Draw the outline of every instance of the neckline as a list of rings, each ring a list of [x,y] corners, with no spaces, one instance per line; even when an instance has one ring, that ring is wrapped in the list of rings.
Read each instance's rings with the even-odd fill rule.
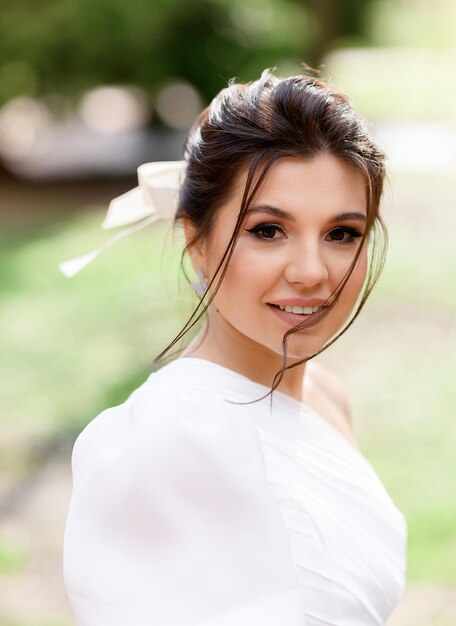
[[[304,411],[309,414],[329,432],[334,435],[358,455],[362,458],[365,458],[360,449],[354,446],[339,430],[312,407],[303,401],[298,400],[283,392],[276,390],[273,393],[273,404],[277,399],[285,410],[289,411],[295,414]],[[248,387],[251,392],[253,386],[258,388],[259,397],[265,395],[271,388],[255,381],[236,371],[212,361],[198,357],[179,357],[168,363],[166,367],[178,364],[182,365],[183,362],[196,362],[211,369],[222,371],[225,375],[237,380],[237,385],[236,389],[230,388],[230,391],[241,392],[244,390],[239,388],[239,383],[243,384],[246,391]],[[208,381],[204,379],[203,384],[207,385]],[[260,402],[268,401],[267,397]],[[199,378],[196,382],[200,382]]]
[[[266,393],[270,391],[270,387],[253,380],[247,376],[237,371],[210,360],[199,357],[180,357],[171,362],[174,363],[188,361],[193,361],[208,365],[209,367],[221,370],[228,376],[239,379],[247,386],[250,388],[257,387],[261,395],[266,395]],[[316,413],[312,407],[304,402],[299,400],[284,392],[276,390],[274,392],[274,397],[280,398],[281,402],[287,403],[296,408],[303,408],[308,409]],[[324,419],[320,416],[321,419]]]

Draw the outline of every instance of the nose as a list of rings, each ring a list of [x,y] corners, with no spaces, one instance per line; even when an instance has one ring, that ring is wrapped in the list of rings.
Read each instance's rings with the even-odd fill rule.
[[[290,252],[290,255],[287,261],[284,274],[286,280],[290,283],[298,283],[302,286],[308,288],[313,288],[327,281],[329,276],[328,268],[322,251],[317,244],[308,243],[295,246]]]

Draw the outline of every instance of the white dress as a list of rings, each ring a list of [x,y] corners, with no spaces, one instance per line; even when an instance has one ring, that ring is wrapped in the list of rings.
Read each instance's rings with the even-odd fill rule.
[[[63,572],[67,593],[79,626],[382,626],[403,596],[405,584],[407,525],[368,461],[346,438],[312,409],[280,392],[274,392],[271,409],[270,398],[249,405],[269,389],[217,364],[195,358],[181,358],[153,373],[122,404],[105,410],[87,425],[75,442],[72,458],[73,490],[65,531]]]

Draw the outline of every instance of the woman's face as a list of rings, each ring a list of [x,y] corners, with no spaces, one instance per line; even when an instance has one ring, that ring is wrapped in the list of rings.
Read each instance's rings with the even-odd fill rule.
[[[282,355],[282,340],[285,333],[304,319],[314,320],[312,312],[323,304],[335,289],[352,262],[366,226],[366,193],[364,179],[355,168],[334,156],[320,155],[310,160],[284,158],[274,164],[248,213],[222,283],[209,310],[209,329],[223,350],[252,351],[257,355]],[[289,336],[287,345],[289,358],[300,359],[316,352],[340,329],[352,311],[365,279],[367,262],[365,244],[358,261],[333,310],[319,321]],[[247,173],[246,168],[238,176],[232,198],[219,208],[210,234],[193,257],[196,266],[202,265],[208,278],[212,277],[227,246],[236,223]]]

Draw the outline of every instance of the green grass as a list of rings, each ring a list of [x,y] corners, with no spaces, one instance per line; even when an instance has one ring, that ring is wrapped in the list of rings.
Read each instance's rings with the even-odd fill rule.
[[[22,571],[28,561],[29,553],[24,547],[16,545],[12,545],[11,542],[6,543],[0,539],[0,575],[7,575],[16,574]]]

